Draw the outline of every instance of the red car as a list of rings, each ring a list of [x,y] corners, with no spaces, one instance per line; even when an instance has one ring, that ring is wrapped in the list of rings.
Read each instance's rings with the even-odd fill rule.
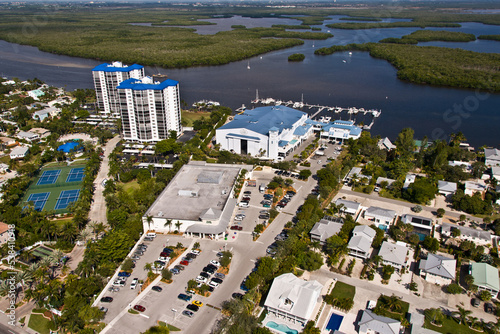
[[[188,266],[189,264],[189,262],[184,260],[180,262],[181,265]]]
[[[229,228],[232,230],[236,230],[241,231],[242,229],[242,227],[240,226],[234,225]]]
[[[145,307],[140,305],[136,305],[132,308],[135,310],[140,312],[144,312],[145,311]]]

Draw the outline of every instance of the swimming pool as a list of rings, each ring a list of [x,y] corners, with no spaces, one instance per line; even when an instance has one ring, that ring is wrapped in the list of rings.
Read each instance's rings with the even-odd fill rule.
[[[66,153],[68,153],[76,147],[80,145],[81,144],[77,141],[72,141],[68,142],[59,146],[57,149],[58,151],[62,151]]]
[[[343,320],[343,316],[333,313],[332,313],[330,318],[326,327],[327,330],[331,330],[334,331],[339,329],[341,324]]]
[[[280,331],[287,334],[298,334],[298,331],[293,329],[291,329],[287,326],[282,324],[278,324],[273,321],[268,321],[266,325],[266,327]]]

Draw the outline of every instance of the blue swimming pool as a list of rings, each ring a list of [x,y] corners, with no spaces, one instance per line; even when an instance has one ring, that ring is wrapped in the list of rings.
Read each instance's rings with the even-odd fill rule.
[[[273,321],[268,321],[266,325],[266,327],[268,327],[275,330],[280,331],[287,334],[298,334],[298,331],[290,328],[287,326],[282,324],[278,324]]]
[[[71,141],[66,143],[62,145],[61,145],[56,149],[59,151],[64,151],[62,152],[68,153],[73,149],[79,145],[79,142],[77,141]]]
[[[332,313],[327,325],[326,328],[328,330],[334,331],[339,329],[341,324],[343,320],[343,316],[333,313]]]

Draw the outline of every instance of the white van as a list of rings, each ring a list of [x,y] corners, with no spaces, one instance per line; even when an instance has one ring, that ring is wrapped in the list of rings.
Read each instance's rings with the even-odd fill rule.
[[[239,202],[238,206],[241,207],[245,207],[245,208],[249,207],[249,206],[248,202]]]
[[[146,235],[147,237],[154,238],[156,237],[156,233],[154,232],[148,232]]]

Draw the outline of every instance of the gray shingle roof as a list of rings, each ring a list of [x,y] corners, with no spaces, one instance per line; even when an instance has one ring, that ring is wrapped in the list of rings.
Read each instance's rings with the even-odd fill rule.
[[[323,219],[322,219],[314,225],[310,232],[310,235],[316,237],[320,239],[320,242],[324,242],[330,237],[338,233],[341,229],[343,224],[340,222],[335,222]]]
[[[369,330],[381,334],[398,334],[401,324],[399,321],[386,317],[378,315],[369,310],[363,310],[361,318],[358,324],[360,332],[366,332]]]
[[[378,255],[385,261],[397,264],[401,266],[405,265],[408,248],[400,244],[395,244],[385,241],[382,244]]]
[[[373,206],[368,208],[365,212],[365,218],[368,214],[368,216],[378,218],[382,218],[388,220],[393,220],[396,215],[396,211]]]
[[[435,275],[450,279],[455,279],[456,267],[456,260],[439,255],[435,254],[429,253],[426,261],[421,259],[419,269],[425,272]]]
[[[456,229],[460,230],[461,234],[461,235],[478,239],[483,240],[487,242],[491,242],[491,233],[480,229],[475,229],[468,227],[447,223],[443,223],[441,227],[441,233],[451,234],[452,229]]]

